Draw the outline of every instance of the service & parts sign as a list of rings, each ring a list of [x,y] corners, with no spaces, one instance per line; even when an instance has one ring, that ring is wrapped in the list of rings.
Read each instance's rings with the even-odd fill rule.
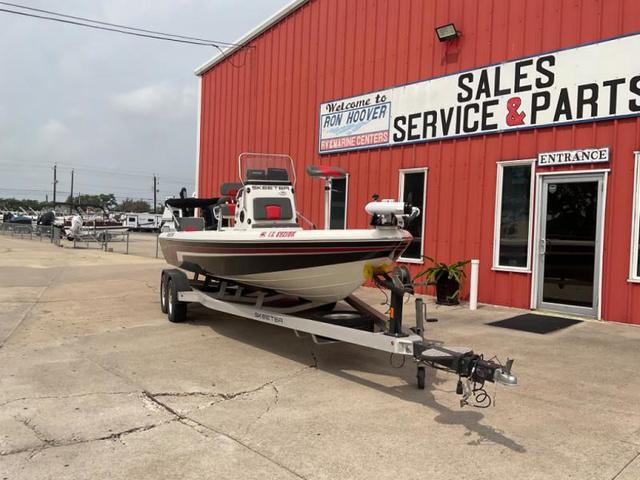
[[[498,64],[321,104],[319,122],[319,153],[325,153],[381,147],[488,134],[530,128],[536,128],[640,115],[640,33]]]

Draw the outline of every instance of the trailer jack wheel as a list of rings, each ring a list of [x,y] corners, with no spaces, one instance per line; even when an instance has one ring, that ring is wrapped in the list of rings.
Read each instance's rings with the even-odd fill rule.
[[[162,313],[168,314],[168,306],[167,308],[168,300],[168,293],[167,284],[169,279],[168,276],[163,274],[161,277],[160,292],[160,304]]]
[[[425,383],[426,371],[425,367],[421,366],[420,365],[417,369],[417,384],[419,389],[421,390],[425,389]]]
[[[168,318],[170,322],[175,323],[183,322],[186,318],[187,310],[187,304],[178,300],[178,292],[174,280],[170,278],[166,281],[167,285],[168,299],[167,305],[168,312]]]

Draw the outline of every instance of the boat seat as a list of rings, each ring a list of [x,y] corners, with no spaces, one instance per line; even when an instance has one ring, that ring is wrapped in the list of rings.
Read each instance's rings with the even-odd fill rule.
[[[270,181],[287,182],[289,181],[289,176],[287,170],[283,168],[268,168],[266,175],[266,180]]]
[[[266,174],[265,170],[261,169],[248,169],[246,173],[246,177],[247,181],[262,181],[266,179]]]
[[[288,198],[256,198],[253,202],[253,214],[254,220],[259,221],[266,220],[264,221],[285,220],[290,221],[293,217],[293,212],[291,202]]]
[[[238,192],[242,187],[243,185],[240,183],[223,183],[221,186],[221,195],[224,197],[230,197],[235,198]]]
[[[205,222],[203,218],[199,217],[178,217],[178,223],[179,231],[183,231],[187,232],[192,231],[203,231],[205,228]]]

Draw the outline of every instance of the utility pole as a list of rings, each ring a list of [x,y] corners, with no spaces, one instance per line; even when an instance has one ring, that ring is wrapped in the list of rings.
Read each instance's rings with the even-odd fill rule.
[[[56,203],[56,199],[57,179],[57,166],[58,165],[54,164],[53,169],[53,201],[54,205]]]
[[[153,180],[153,214],[157,213],[157,201],[156,197],[157,193],[157,178],[155,174],[154,173]]]
[[[74,169],[72,169],[71,172],[70,194],[70,199],[71,203],[73,203],[73,199],[74,183]],[[72,213],[72,207],[71,205],[69,206],[70,214]]]

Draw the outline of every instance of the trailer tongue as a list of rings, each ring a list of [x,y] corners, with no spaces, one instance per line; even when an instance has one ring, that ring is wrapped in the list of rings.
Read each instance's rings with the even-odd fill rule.
[[[405,295],[414,293],[414,285],[406,268],[400,267],[390,272],[372,272],[373,282],[390,291],[390,306],[388,316],[382,314],[365,303],[355,295],[350,295],[344,301],[354,309],[350,311],[339,310],[327,312],[323,307],[317,308],[312,302],[288,297],[283,294],[208,276],[201,278],[197,273],[192,281],[181,271],[176,269],[163,270],[161,278],[161,308],[173,323],[186,320],[188,303],[198,303],[212,310],[292,329],[297,335],[308,334],[318,344],[339,341],[413,358],[417,367],[417,384],[420,389],[425,389],[425,376],[427,367],[449,372],[458,376],[457,393],[461,395],[460,406],[488,407],[493,400],[483,387],[486,382],[512,386],[517,384],[517,379],[511,372],[513,360],[508,360],[504,365],[495,360],[487,360],[481,355],[466,347],[447,347],[435,342],[427,341],[424,336],[425,310],[424,304],[420,298],[416,298],[416,326],[410,330],[403,326],[403,309]]]

